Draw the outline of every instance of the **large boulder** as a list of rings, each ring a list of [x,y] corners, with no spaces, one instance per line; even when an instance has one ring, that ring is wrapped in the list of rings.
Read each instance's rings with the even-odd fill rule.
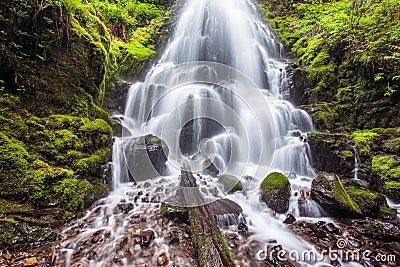
[[[165,164],[169,153],[168,148],[162,140],[155,136],[151,135],[148,135],[132,139],[126,146],[124,150],[125,159],[129,169],[131,175],[135,181],[142,181],[164,175],[165,174],[166,166]]]
[[[225,199],[219,199],[215,201],[210,203],[209,206],[210,212],[214,215],[224,215],[228,214],[239,215],[243,212],[242,208],[235,202],[231,200],[227,199],[223,198]]]
[[[361,189],[353,187],[348,187],[350,188],[346,188],[346,191],[354,202],[358,205],[362,212],[363,216],[372,217],[379,217],[381,213],[381,208],[386,206],[386,200],[383,194],[364,189]]]
[[[354,178],[355,158],[354,149],[349,140],[349,136],[340,134],[333,134],[312,132],[307,135],[307,140],[309,145],[313,163],[313,166],[316,170],[325,172],[334,173],[344,178]]]
[[[325,209],[326,212],[332,216],[337,217],[360,217],[362,214],[360,207],[354,202],[345,189],[339,177],[336,175],[324,173],[320,173],[318,177],[313,180],[312,185],[311,196],[313,200],[314,200]]]
[[[289,207],[290,194],[291,190],[289,180],[286,176],[282,174],[277,172],[273,172],[266,177],[261,184],[262,199],[270,208],[279,213],[283,213],[287,211]]]

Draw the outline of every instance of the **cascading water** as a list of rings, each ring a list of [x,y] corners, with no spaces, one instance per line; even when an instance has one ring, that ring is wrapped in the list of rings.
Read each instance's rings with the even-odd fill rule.
[[[68,242],[61,251],[68,267],[75,252],[85,240],[99,231],[109,248],[115,248],[124,240],[123,233],[129,230],[129,222],[139,212],[146,210],[147,204],[151,214],[155,207],[147,201],[137,206],[120,217],[114,214],[119,202],[130,203],[139,189],[132,189],[132,178],[139,182],[152,184],[149,192],[159,198],[167,199],[174,191],[179,182],[178,175],[181,167],[189,165],[194,172],[200,172],[211,162],[218,168],[221,174],[229,174],[241,178],[244,184],[249,182],[242,177],[252,177],[246,191],[226,196],[241,206],[249,228],[260,242],[273,239],[288,249],[311,249],[310,245],[285,229],[282,223],[282,216],[271,216],[268,207],[259,200],[259,185],[264,177],[273,170],[284,173],[290,177],[293,195],[289,211],[297,216],[321,216],[316,204],[308,199],[301,213],[298,206],[300,193],[309,191],[311,181],[315,174],[310,165],[307,145],[304,134],[314,129],[306,112],[297,109],[281,96],[288,86],[287,65],[283,57],[283,46],[258,17],[258,11],[250,0],[186,0],[175,33],[159,62],[148,74],[144,83],[136,83],[130,90],[123,119],[124,136],[115,139],[113,154],[113,166],[114,192],[84,218],[88,225],[73,241]],[[138,137],[148,134],[160,137],[169,149],[166,177],[154,177],[153,173],[136,180],[131,149]],[[85,256],[80,262],[90,266],[101,266],[115,262],[116,253],[112,254],[109,249],[97,249],[104,257]],[[159,246],[163,246],[162,232],[154,226],[147,226],[156,232]],[[127,266],[133,262],[122,255],[119,264]],[[212,200],[224,193],[212,191],[207,197]],[[209,186],[214,187],[215,181],[210,177],[205,176]],[[160,253],[169,249],[164,247],[152,253]],[[203,192],[210,192],[205,185]],[[141,263],[136,259],[135,264]]]

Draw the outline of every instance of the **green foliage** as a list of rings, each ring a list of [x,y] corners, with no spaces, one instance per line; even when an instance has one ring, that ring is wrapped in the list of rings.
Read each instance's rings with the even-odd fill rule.
[[[348,150],[345,150],[341,151],[344,161],[345,160],[354,158],[354,154],[353,151]]]
[[[356,145],[356,147],[360,156],[368,159],[372,157],[373,153],[372,152],[378,140],[379,136],[378,134],[370,131],[354,131],[352,135],[354,141]]]
[[[309,78],[313,102],[330,102],[333,107],[335,127],[326,129],[335,129],[339,126],[345,129],[356,129],[380,127],[392,127],[400,123],[399,115],[393,110],[399,110],[400,62],[400,48],[399,44],[400,36],[400,1],[381,0],[377,1],[274,1],[260,0],[260,8],[267,20],[272,26],[283,41],[291,48],[296,60],[305,67]]]
[[[75,165],[78,173],[83,174],[89,174],[96,175],[99,171],[99,169],[102,162],[103,164],[105,160],[107,155],[110,151],[110,149],[106,148],[102,149],[100,149],[96,151],[91,155],[88,157],[82,158],[77,161]]]
[[[68,211],[75,211],[83,209],[84,200],[86,196],[90,194],[93,188],[91,185],[86,182],[75,179],[66,178],[60,181],[54,186],[54,190],[60,204],[64,208]]]
[[[364,207],[368,207],[370,205],[379,198],[378,194],[368,190],[358,189],[359,188],[349,187],[351,188],[346,188],[346,191],[351,198],[360,208]]]
[[[390,181],[385,183],[386,194],[392,199],[398,202],[399,200],[400,202],[400,182],[396,181]]]

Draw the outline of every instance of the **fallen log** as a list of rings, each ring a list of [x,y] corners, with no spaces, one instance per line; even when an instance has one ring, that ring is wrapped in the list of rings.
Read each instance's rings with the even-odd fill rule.
[[[192,173],[193,172],[182,170],[180,184],[183,193],[179,196],[180,198],[185,197],[185,204],[195,204],[193,205],[187,205],[189,219],[192,236],[192,244],[195,249],[200,266],[211,267],[217,266],[226,267],[234,267],[235,263],[222,233],[217,226],[215,218],[209,208],[199,190],[195,179]]]

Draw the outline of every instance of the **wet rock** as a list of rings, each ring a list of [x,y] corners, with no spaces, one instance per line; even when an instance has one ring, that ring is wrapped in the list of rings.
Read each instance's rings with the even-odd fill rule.
[[[36,257],[33,257],[26,259],[24,265],[25,266],[36,266],[37,262],[38,262]]]
[[[157,257],[157,262],[159,266],[163,266],[168,264],[169,263],[169,259],[166,253],[165,252],[163,253]]]
[[[355,160],[354,149],[349,141],[350,137],[346,135],[322,133],[313,132],[308,134],[307,138],[313,162],[313,166],[316,170],[325,172],[334,173],[344,178],[354,178],[354,166]]]
[[[215,166],[210,160],[206,160],[203,165],[203,172],[205,175],[209,175],[213,177],[217,177],[219,173],[219,171]]]
[[[245,223],[241,222],[240,224],[239,222],[238,229],[238,233],[243,236],[246,237],[247,237],[253,234],[253,233],[249,231],[248,227]]]
[[[359,233],[363,235],[369,236],[374,238],[383,239],[386,241],[400,242],[400,225],[398,221],[394,221],[390,222],[376,219],[372,220],[373,219],[366,219],[362,220],[349,220],[345,222],[353,227]]]
[[[243,190],[243,186],[239,179],[233,176],[229,175],[223,175],[218,178],[218,182],[223,186],[223,189],[225,193],[234,193],[234,192]]]
[[[146,230],[141,233],[141,241],[140,245],[143,247],[149,247],[151,243],[155,238],[155,234],[154,231],[150,230]]]
[[[148,135],[133,139],[129,147],[128,146],[125,152],[125,157],[126,155],[129,170],[134,180],[143,181],[146,179],[150,179],[165,174],[166,167],[165,165],[169,151],[168,148],[162,140],[155,136],[151,135]]]
[[[287,224],[291,224],[295,222],[296,220],[296,219],[292,214],[288,214],[283,222],[283,223]]]
[[[231,200],[227,199],[219,199],[209,204],[209,208],[212,214],[215,215],[220,215],[231,214],[238,215],[242,213],[243,211],[241,207],[235,202]]]
[[[284,175],[280,173],[275,172],[268,175],[261,184],[262,200],[267,204],[269,208],[279,213],[283,213],[287,211],[289,207],[290,191],[291,193],[290,184],[288,178]]]
[[[122,211],[124,213],[129,213],[129,211],[130,211],[134,208],[134,204],[132,203],[118,203],[117,205],[118,209]]]
[[[311,196],[313,200],[314,200],[325,209],[326,212],[335,217],[360,217],[362,214],[362,212],[358,205],[353,201],[344,188],[342,183],[340,179],[335,175],[324,173],[320,173],[318,177],[314,179],[312,183]]]

